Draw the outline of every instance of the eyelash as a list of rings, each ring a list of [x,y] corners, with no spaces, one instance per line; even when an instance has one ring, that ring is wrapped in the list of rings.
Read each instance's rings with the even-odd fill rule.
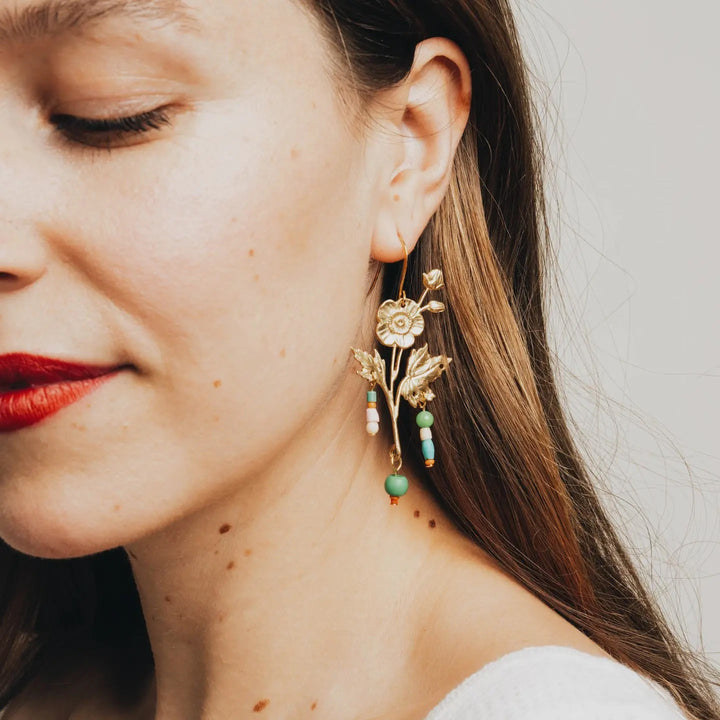
[[[90,148],[103,148],[108,150],[133,144],[127,142],[131,138],[172,124],[166,108],[157,108],[137,115],[115,118],[105,118],[101,119],[83,118],[67,114],[55,114],[50,117],[50,123],[54,125],[64,140],[75,146],[84,146]]]

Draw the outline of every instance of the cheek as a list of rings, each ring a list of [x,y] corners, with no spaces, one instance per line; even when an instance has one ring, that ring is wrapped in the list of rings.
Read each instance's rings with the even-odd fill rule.
[[[80,554],[123,542],[197,507],[263,467],[331,391],[348,356],[355,333],[365,285],[369,232],[358,209],[367,205],[363,189],[348,182],[357,161],[355,146],[343,135],[338,118],[324,128],[307,120],[268,127],[266,114],[253,119],[218,105],[197,123],[191,139],[140,149],[78,176],[54,226],[55,248],[71,257],[97,304],[109,308],[105,324],[120,337],[119,348],[142,372],[125,380],[118,418],[99,407],[89,433],[56,447],[51,444],[35,462],[55,467],[51,481],[36,484],[33,503],[47,509],[46,533],[22,542],[63,554]],[[122,533],[110,538],[108,516],[123,522]],[[30,490],[21,490],[15,507],[29,506]],[[112,407],[112,394],[104,402]]]

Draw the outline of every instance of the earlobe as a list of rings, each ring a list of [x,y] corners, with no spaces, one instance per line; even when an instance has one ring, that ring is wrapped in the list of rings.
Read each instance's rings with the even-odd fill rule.
[[[394,114],[394,134],[401,148],[401,152],[387,156],[392,165],[385,176],[389,178],[384,187],[379,188],[381,195],[372,248],[372,257],[383,262],[395,262],[403,259],[403,251],[397,235],[401,233],[409,252],[413,249],[426,225],[439,206],[448,188],[456,150],[469,116],[471,88],[471,75],[468,61],[458,46],[447,38],[427,39],[417,45],[412,68],[405,80],[387,91],[383,105],[397,108]]]

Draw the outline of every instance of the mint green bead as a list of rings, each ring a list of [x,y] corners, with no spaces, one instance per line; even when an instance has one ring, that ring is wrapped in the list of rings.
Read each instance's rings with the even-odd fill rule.
[[[370,402],[376,402],[377,400],[377,392],[375,391],[367,391],[367,401]]]
[[[386,477],[385,484],[385,489],[388,495],[392,497],[399,497],[405,494],[408,489],[408,480],[404,475],[391,474]]]
[[[425,459],[434,459],[435,455],[434,445],[432,439],[422,440],[422,452]]]
[[[428,410],[422,410],[416,417],[416,422],[419,427],[432,427],[434,420],[433,416]]]

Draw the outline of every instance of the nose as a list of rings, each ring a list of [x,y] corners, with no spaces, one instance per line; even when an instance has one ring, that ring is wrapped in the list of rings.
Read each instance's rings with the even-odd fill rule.
[[[43,199],[46,195],[47,179],[43,177],[43,159],[29,142],[27,128],[18,116],[2,103],[3,110],[0,125],[0,296],[20,289],[32,283],[45,273],[46,265],[46,246],[39,228],[39,220],[44,216]]]
[[[45,253],[39,238],[32,238],[30,229],[13,231],[12,224],[0,220],[0,296],[11,291],[16,291],[34,282],[45,273],[46,266]]]

